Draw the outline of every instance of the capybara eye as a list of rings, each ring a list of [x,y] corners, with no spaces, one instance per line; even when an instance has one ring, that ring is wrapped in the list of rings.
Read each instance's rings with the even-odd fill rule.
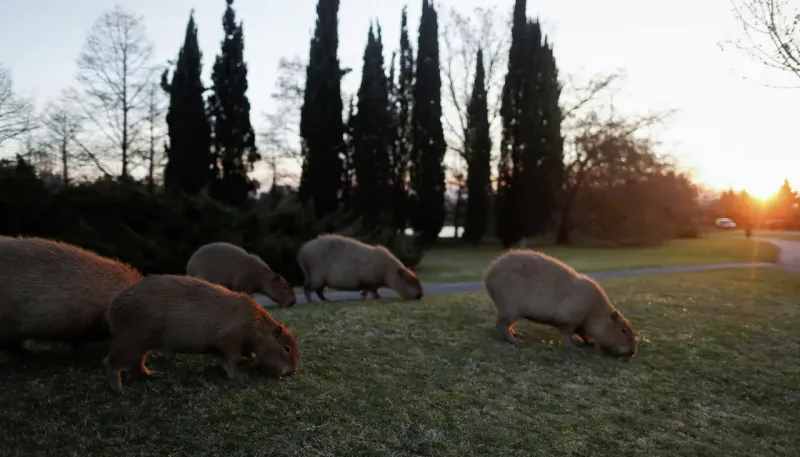
[[[285,345],[284,348],[287,353],[291,353],[291,346],[287,345]]]
[[[627,329],[623,328],[621,329],[622,331],[622,333],[627,333]]]

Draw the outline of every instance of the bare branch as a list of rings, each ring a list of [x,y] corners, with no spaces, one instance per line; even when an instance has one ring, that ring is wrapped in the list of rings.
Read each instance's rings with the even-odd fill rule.
[[[0,145],[7,140],[16,138],[35,129],[35,124],[34,107],[32,101],[28,99],[18,97],[14,92],[13,87],[13,83],[10,70],[0,64]]]
[[[790,73],[800,78],[800,42],[798,42],[798,25],[800,21],[800,9],[791,6],[789,0],[731,0],[734,15],[742,27],[743,39],[739,39],[734,42],[726,42],[749,55],[767,67]]]
[[[446,9],[442,26],[442,47],[443,101],[448,109],[444,109],[444,121],[447,132],[452,139],[448,143],[449,149],[463,157],[467,117],[466,108],[471,95],[475,71],[477,53],[479,49],[483,51],[487,88],[489,95],[489,121],[491,126],[499,115],[503,80],[502,70],[505,66],[510,36],[508,33],[510,20],[502,17],[495,6],[485,8],[475,7],[470,14],[464,14],[455,9]]]
[[[111,10],[104,12],[93,24],[77,62],[78,68],[77,79],[83,90],[82,94],[73,94],[73,98],[82,109],[84,115],[109,142],[109,149],[114,151],[112,157],[121,161],[121,176],[128,175],[133,164],[132,160],[139,141],[144,139],[143,132],[147,124],[147,106],[148,88],[158,77],[158,69],[149,63],[152,53],[152,46],[145,36],[141,18],[129,13],[117,5]]]

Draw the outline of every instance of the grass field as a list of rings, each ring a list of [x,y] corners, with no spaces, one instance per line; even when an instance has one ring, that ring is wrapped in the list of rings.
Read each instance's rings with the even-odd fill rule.
[[[242,384],[228,381],[210,357],[178,356],[175,360],[151,362],[150,367],[164,372],[163,378],[129,380],[125,396],[116,396],[109,390],[98,358],[40,357],[4,365],[0,394],[0,456],[40,455],[191,456],[579,456],[796,456],[800,443],[798,411],[800,404],[800,281],[788,272],[767,268],[614,280],[603,284],[632,323],[640,340],[639,355],[627,363],[583,349],[570,350],[559,346],[557,330],[521,321],[516,328],[524,343],[514,347],[501,341],[493,328],[494,312],[484,293],[429,296],[420,302],[374,301],[304,305],[272,312],[297,333],[301,348],[301,374],[281,381],[256,376]]]
[[[776,230],[754,230],[751,236],[758,237],[782,239],[792,241],[800,241],[800,231]],[[738,230],[724,231],[713,231],[709,233],[710,236],[727,238],[734,237],[744,237],[744,230],[736,229]]]
[[[581,272],[589,272],[663,266],[707,264],[737,262],[773,262],[777,260],[779,249],[768,242],[722,237],[714,237],[684,240],[675,240],[659,247],[647,248],[592,248],[549,246],[534,246],[534,248],[554,256],[566,262]],[[473,248],[466,247],[452,248],[434,248],[426,253],[416,271],[424,281],[443,283],[480,280],[487,265],[502,252],[501,248],[492,246]]]

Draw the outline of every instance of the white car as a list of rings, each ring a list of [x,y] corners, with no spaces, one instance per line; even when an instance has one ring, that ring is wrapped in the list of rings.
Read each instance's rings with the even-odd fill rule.
[[[715,225],[716,227],[721,229],[728,230],[736,229],[738,227],[737,226],[734,221],[733,221],[729,218],[717,218],[715,221]]]

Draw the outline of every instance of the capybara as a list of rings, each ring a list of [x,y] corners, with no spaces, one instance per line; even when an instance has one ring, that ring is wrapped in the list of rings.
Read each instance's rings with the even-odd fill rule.
[[[512,250],[496,258],[488,267],[484,276],[485,287],[496,308],[497,313],[496,328],[509,343],[516,344],[520,342],[514,335],[513,324],[521,318],[561,329],[565,346],[575,347],[571,335],[576,334],[588,344],[596,344],[608,354],[629,357],[636,355],[637,347],[634,332],[628,320],[612,304],[601,286],[594,280],[556,259],[545,254],[532,250]]]
[[[202,246],[196,250],[189,260],[186,267],[187,275],[203,279],[226,287],[232,290],[248,293],[260,292],[267,296],[281,307],[289,307],[295,305],[296,299],[293,289],[281,275],[275,272],[258,256],[247,252],[243,248],[227,242],[214,242]]]
[[[377,290],[381,287],[387,287],[395,291],[404,299],[421,299],[423,295],[422,286],[415,273],[408,269],[386,247],[369,245],[358,240],[337,234],[324,234],[303,244],[298,254],[298,263],[305,276],[304,292],[307,302],[311,301],[312,289],[321,300],[328,301],[322,292],[326,286],[336,289],[352,291],[359,290],[363,298],[370,292],[376,299],[380,297]]]
[[[81,344],[107,341],[110,335],[105,313],[107,306],[118,292],[142,279],[142,275],[132,267],[119,261],[107,258],[77,246],[54,240],[36,237],[2,237],[0,241],[0,347],[15,351],[20,350],[23,340],[58,341],[70,343],[75,351]]]
[[[111,388],[122,394],[121,372],[137,364],[140,372],[146,375],[152,374],[145,364],[148,352],[154,350],[188,354],[214,354],[222,361],[229,380],[243,380],[248,377],[236,366],[240,355],[254,353],[258,364],[273,376],[293,375],[298,369],[298,350],[294,335],[282,323],[276,320],[248,294],[234,291],[198,278],[180,275],[151,275],[121,292],[113,299],[106,312],[113,336],[109,354],[104,360]]]

